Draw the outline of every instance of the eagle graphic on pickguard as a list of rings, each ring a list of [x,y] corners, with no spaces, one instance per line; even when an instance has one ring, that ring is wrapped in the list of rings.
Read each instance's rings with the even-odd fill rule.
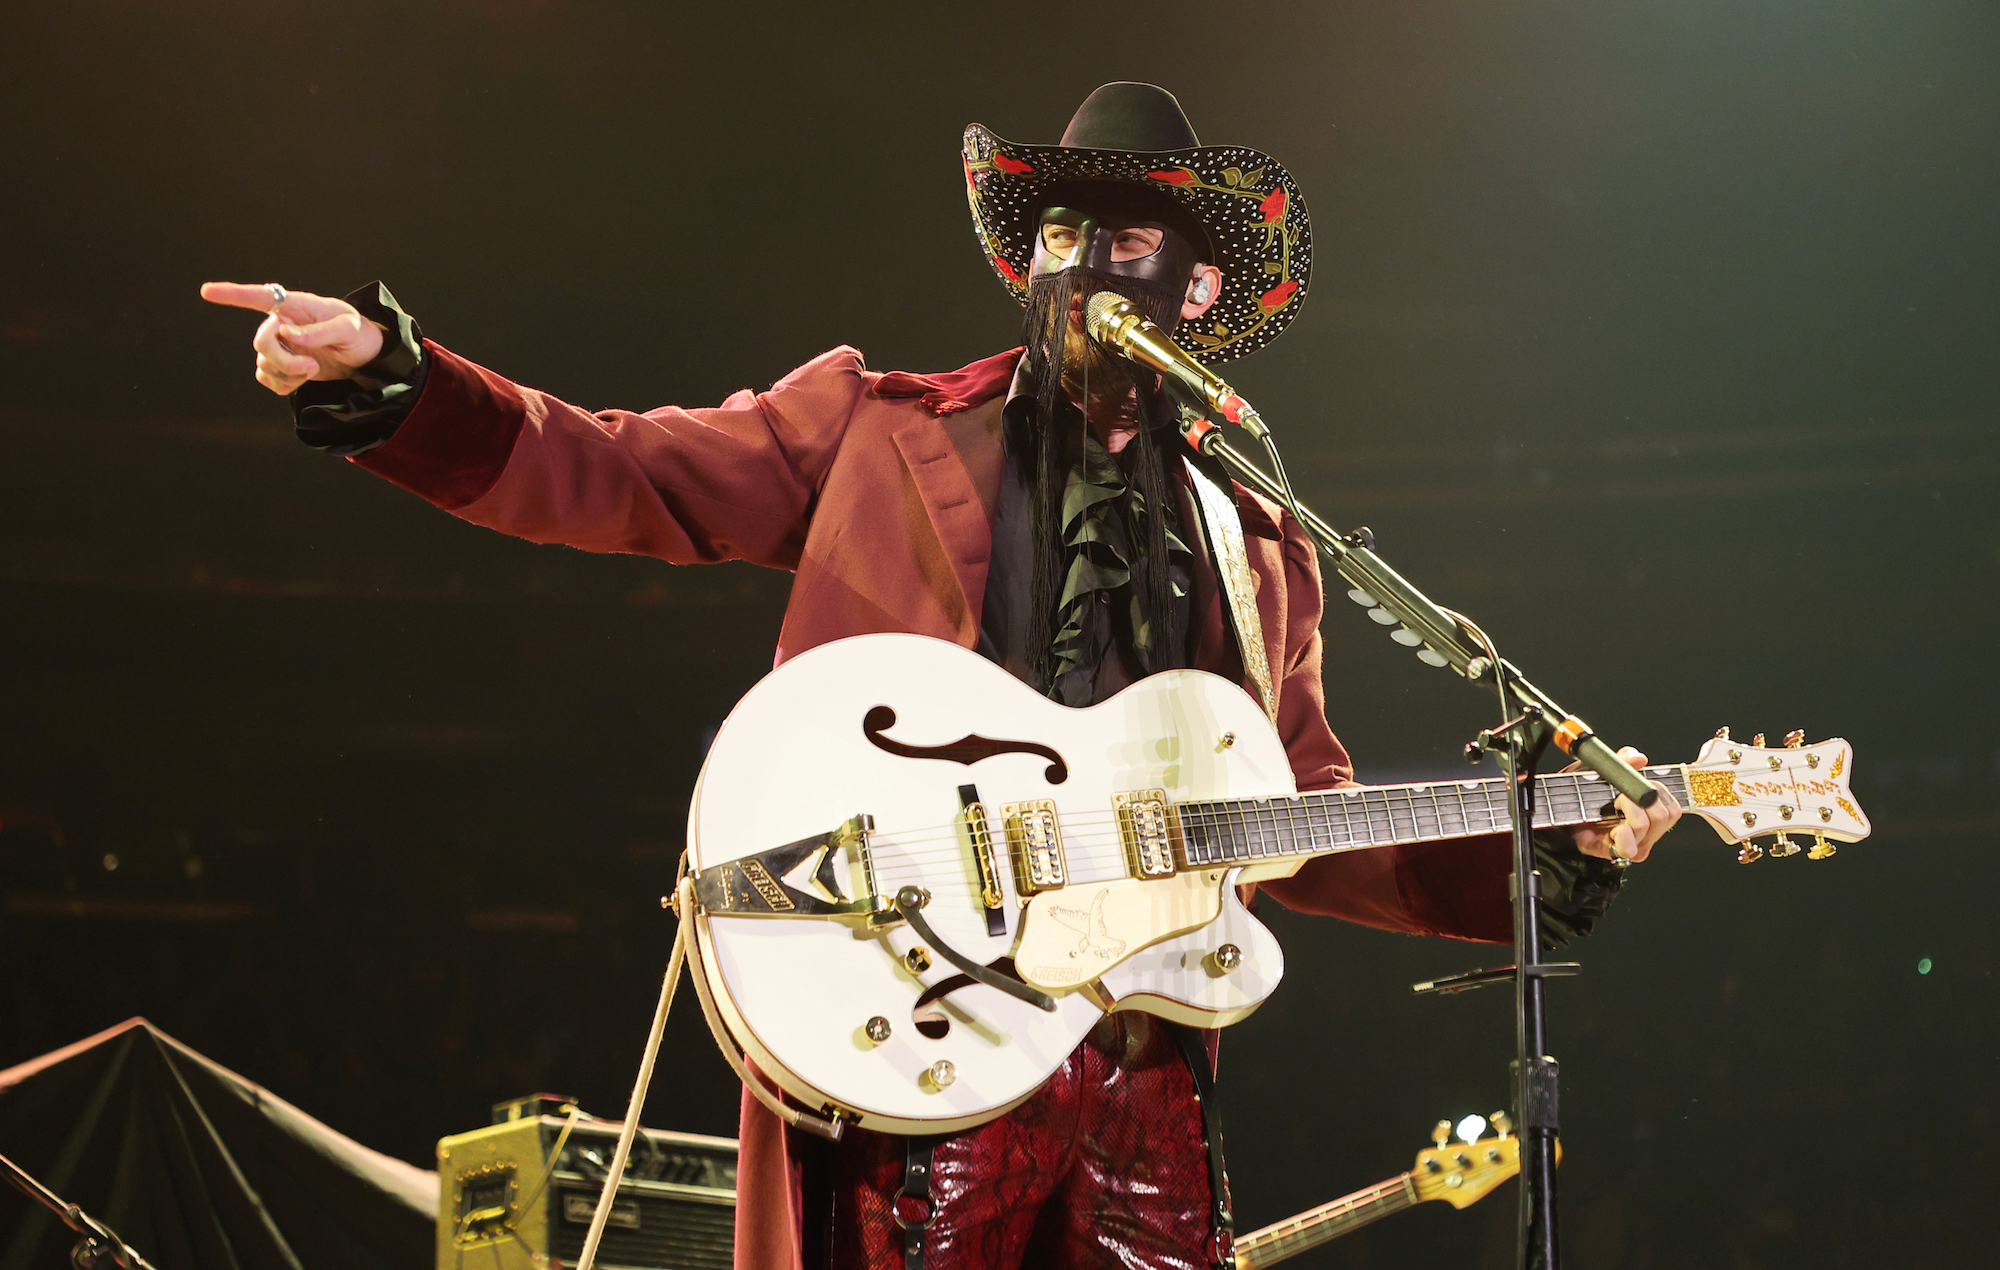
[[[1082,933],[1083,937],[1069,954],[1073,959],[1088,953],[1107,960],[1119,957],[1126,949],[1126,942],[1109,936],[1104,917],[1104,909],[1107,892],[1100,890],[1095,894],[1088,913],[1078,909],[1050,906],[1046,911],[1051,918],[1075,931]]]

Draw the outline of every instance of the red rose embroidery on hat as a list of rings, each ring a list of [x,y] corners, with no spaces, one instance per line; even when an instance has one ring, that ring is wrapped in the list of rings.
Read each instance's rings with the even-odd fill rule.
[[[1004,276],[1015,284],[1023,284],[1023,279],[1016,269],[1004,258],[995,253],[992,257],[996,269]]]
[[[1297,280],[1288,280],[1260,296],[1259,305],[1266,312],[1274,312],[1284,307],[1290,300],[1299,287]]]
[[[1261,224],[1268,226],[1278,224],[1284,217],[1287,205],[1287,196],[1283,186],[1273,190],[1259,205],[1259,213],[1262,218]]]
[[[1180,168],[1169,171],[1154,171],[1147,174],[1150,179],[1181,186],[1197,183],[1199,179],[1198,175],[1188,168]]]
[[[1013,174],[1032,172],[1034,168],[1030,164],[1010,157],[1004,154],[996,153],[992,159],[993,164],[1001,170]]]

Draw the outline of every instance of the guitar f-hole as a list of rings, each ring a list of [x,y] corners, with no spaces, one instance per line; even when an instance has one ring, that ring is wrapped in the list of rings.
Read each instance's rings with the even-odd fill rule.
[[[885,704],[870,709],[864,717],[862,730],[869,742],[885,752],[901,757],[949,761],[969,766],[990,757],[1011,753],[1033,754],[1050,760],[1044,778],[1051,784],[1062,784],[1068,779],[1067,763],[1055,749],[1029,741],[995,739],[969,733],[955,741],[943,745],[916,746],[889,739],[881,734],[896,724],[896,712]]]
[[[965,974],[958,974],[944,979],[928,988],[919,996],[912,1009],[913,1025],[920,1034],[930,1039],[942,1039],[950,1030],[951,1020],[937,1003],[950,994],[960,989],[974,985],[978,981]],[[1002,956],[987,964],[987,968],[1009,976],[1018,977],[1012,957]]]

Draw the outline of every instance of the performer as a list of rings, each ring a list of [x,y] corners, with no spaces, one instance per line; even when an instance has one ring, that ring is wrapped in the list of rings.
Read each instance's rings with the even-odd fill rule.
[[[977,124],[964,133],[964,173],[978,241],[1004,286],[1026,309],[1024,346],[943,374],[876,373],[846,346],[820,356],[760,393],[740,392],[715,409],[587,412],[480,367],[426,338],[379,283],[339,300],[277,287],[209,283],[204,298],[270,312],[254,336],[258,382],[291,398],[298,434],[472,522],[532,540],[686,563],[741,559],[796,573],[776,660],[832,640],[870,632],[917,632],[975,649],[1058,701],[1084,707],[1155,671],[1193,665],[1275,697],[1275,717],[1301,791],[1352,783],[1350,759],[1323,716],[1321,575],[1314,549],[1296,522],[1238,485],[1234,491],[1255,591],[1244,623],[1230,623],[1231,589],[1198,535],[1173,407],[1157,378],[1103,352],[1080,331],[1081,304],[1100,289],[1126,296],[1206,362],[1220,363],[1270,343],[1299,313],[1312,265],[1307,207],[1281,164],[1254,149],[1201,145],[1173,95],[1150,85],[1114,82],[1090,94],[1057,146],[1009,144]],[[736,1264],[740,1267],[1194,1267],[1228,1262],[1227,1191],[1207,1151],[1197,1083],[1212,1071],[1213,1049],[1185,1054],[1171,1025],[1143,1013],[1108,1015],[1036,1095],[1005,1117],[942,1139],[909,1140],[853,1129],[836,1145],[792,1134],[746,1094],[742,1106]],[[1508,840],[1489,836],[1316,858],[1267,890],[1286,906],[1398,931],[1507,943],[1511,938]],[[1621,821],[1539,841],[1545,929],[1557,943],[1587,932],[1620,887],[1620,865],[1642,860],[1680,812],[1666,795],[1648,812],[1620,799]]]

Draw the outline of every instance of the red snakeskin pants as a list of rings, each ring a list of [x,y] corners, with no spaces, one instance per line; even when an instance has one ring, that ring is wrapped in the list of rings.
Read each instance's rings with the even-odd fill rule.
[[[1107,1016],[1028,1102],[994,1122],[939,1140],[932,1161],[932,1219],[925,1233],[925,1270],[1004,1270],[1024,1266],[1054,1270],[1200,1270],[1211,1265],[1210,1187],[1200,1108],[1185,1058],[1166,1026],[1142,1013]],[[891,1214],[905,1165],[905,1138],[856,1130],[836,1150],[829,1249],[836,1270],[896,1270],[903,1265],[902,1231]]]

